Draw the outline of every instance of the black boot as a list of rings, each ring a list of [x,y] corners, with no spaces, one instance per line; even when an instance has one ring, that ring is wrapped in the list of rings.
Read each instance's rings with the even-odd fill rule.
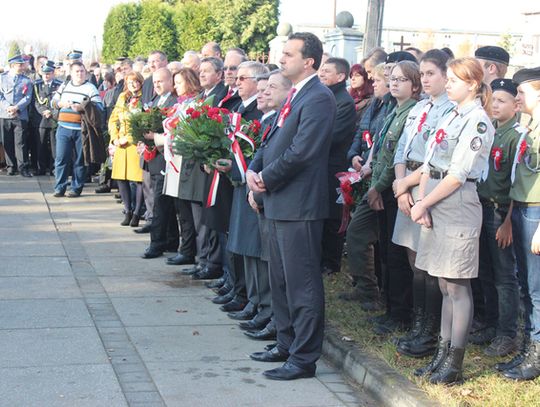
[[[131,211],[125,213],[125,217],[123,221],[122,221],[120,225],[125,226],[131,225],[130,224],[133,215]]]
[[[430,376],[430,384],[450,384],[461,383],[463,380],[463,368],[462,370],[464,356],[465,352],[465,348],[458,348],[451,346],[448,352],[448,354],[442,365]]]
[[[415,376],[422,376],[430,374],[436,371],[447,357],[450,345],[450,340],[444,341],[439,338],[437,349],[432,359],[428,365],[424,367],[415,370],[414,373]]]
[[[495,365],[495,369],[502,372],[508,370],[512,369],[519,365],[523,362],[526,353],[529,347],[530,341],[530,337],[526,334],[524,334],[519,351],[519,353],[514,356],[510,361],[498,363]]]
[[[409,342],[419,336],[422,331],[424,324],[425,319],[424,316],[424,309],[419,307],[420,308],[415,308],[413,318],[412,328],[407,334],[402,337],[398,338],[393,338],[392,342],[399,347],[401,344]]]
[[[140,216],[134,213],[129,224],[132,227],[137,227],[139,226]]]
[[[540,342],[535,341],[531,341],[528,349],[522,362],[517,366],[511,369],[507,370],[503,373],[505,377],[516,380],[520,381],[525,380],[532,380],[540,376]]]
[[[437,346],[437,333],[439,330],[439,324],[440,320],[439,316],[429,315],[424,318],[424,323],[421,332],[414,338],[410,341],[404,342],[400,342],[396,350],[401,354],[411,357],[419,358],[424,357],[434,352]]]

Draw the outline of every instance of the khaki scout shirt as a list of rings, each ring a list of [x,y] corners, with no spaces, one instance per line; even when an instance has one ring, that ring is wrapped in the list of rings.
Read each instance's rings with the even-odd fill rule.
[[[390,187],[395,177],[393,165],[395,151],[400,137],[406,124],[408,114],[417,101],[411,98],[400,106],[396,106],[394,110],[387,117],[378,138],[375,142],[373,160],[371,186],[380,193]]]
[[[511,200],[509,194],[511,186],[511,173],[517,145],[520,137],[520,132],[516,129],[519,125],[515,117],[501,126],[496,128],[495,136],[489,159],[489,171],[488,176],[485,182],[481,182],[478,186],[478,194],[483,199],[503,205],[509,205]],[[500,155],[500,159],[496,159],[496,155]]]
[[[436,136],[439,128],[429,137],[427,159],[430,146],[434,146],[433,154],[428,163],[428,168],[424,167],[423,173],[431,169],[447,173],[453,176],[463,184],[468,179],[480,179],[488,174],[488,162],[495,130],[490,120],[478,99],[455,109],[450,114],[455,116],[448,124],[445,129],[446,134],[442,142],[436,144]]]
[[[510,191],[510,198],[517,202],[540,203],[540,120],[536,119],[530,126],[531,131],[526,135],[524,139],[526,143],[526,149],[520,161],[516,166],[515,179]],[[519,153],[520,146],[518,144],[517,149]]]

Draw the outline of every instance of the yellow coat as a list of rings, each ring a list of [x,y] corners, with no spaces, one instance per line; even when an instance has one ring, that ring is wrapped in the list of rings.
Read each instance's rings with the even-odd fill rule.
[[[136,146],[133,142],[130,129],[129,120],[129,114],[128,105],[126,101],[126,94],[124,92],[119,95],[118,100],[111,114],[108,124],[111,145],[116,140],[122,137],[127,137],[128,143],[123,146],[117,146],[113,159],[112,176],[113,179],[134,181],[137,182],[142,182],[143,174],[140,164],[140,157],[136,150]]]

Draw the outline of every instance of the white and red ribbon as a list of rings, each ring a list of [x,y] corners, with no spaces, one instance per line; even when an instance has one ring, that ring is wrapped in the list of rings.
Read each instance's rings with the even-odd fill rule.
[[[362,138],[366,143],[369,150],[373,145],[373,142],[372,137],[369,131],[367,130],[365,130],[362,134]]]
[[[239,169],[242,181],[244,183],[246,182],[246,178],[247,166],[242,150],[237,138],[239,138],[247,142],[254,152],[256,146],[254,140],[242,132],[241,115],[240,113],[231,113],[231,130],[229,133],[228,137],[231,141],[231,151]]]
[[[216,201],[218,187],[219,185],[220,175],[219,171],[215,170],[214,171],[213,178],[210,187],[207,199],[206,206],[207,207],[211,207],[215,205]]]

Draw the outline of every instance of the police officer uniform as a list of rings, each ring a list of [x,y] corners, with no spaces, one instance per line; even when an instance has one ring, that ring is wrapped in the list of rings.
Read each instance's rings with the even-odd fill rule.
[[[470,279],[478,277],[479,238],[482,218],[481,207],[476,189],[476,181],[487,175],[488,160],[495,131],[479,100],[477,99],[453,110],[448,114],[428,140],[428,147],[422,172],[429,174],[430,178],[426,188],[426,195],[430,193],[446,175],[451,175],[462,183],[461,187],[448,196],[431,207],[432,227],[421,229],[415,265],[433,276],[454,279]]]
[[[47,169],[52,170],[54,164],[50,157],[55,158],[55,139],[54,130],[56,127],[56,123],[53,117],[54,116],[54,110],[51,106],[51,101],[54,94],[62,84],[62,82],[54,78],[48,84],[43,79],[39,79],[34,83],[33,90],[33,104],[35,111],[35,125],[38,129],[39,136],[38,145],[38,175],[44,175]],[[54,72],[55,68],[54,62],[48,61],[41,69],[43,73]],[[42,114],[46,111],[50,111],[53,115],[47,118]]]
[[[22,176],[28,177],[32,176],[28,168],[28,153],[25,133],[28,123],[28,107],[32,98],[32,84],[30,79],[23,74],[15,75],[11,70],[0,75],[0,117],[2,122],[3,140],[6,155],[6,159],[9,175],[15,175],[18,169]],[[24,64],[25,62],[20,54],[9,59],[10,66],[17,64]],[[17,107],[17,111],[15,114],[8,112],[9,107]]]

